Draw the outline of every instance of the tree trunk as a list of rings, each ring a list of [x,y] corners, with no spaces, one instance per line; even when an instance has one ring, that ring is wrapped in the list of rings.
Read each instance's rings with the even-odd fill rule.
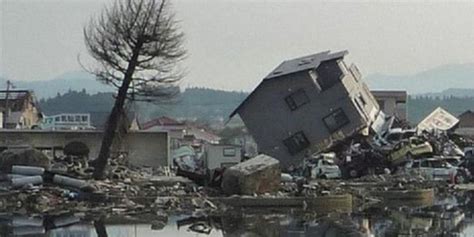
[[[96,232],[97,236],[100,237],[108,237],[107,231],[103,221],[101,218],[100,220],[96,220],[94,221],[94,225]]]
[[[118,124],[119,123],[127,96],[127,93],[131,83],[134,71],[138,61],[139,51],[141,47],[141,44],[137,44],[131,59],[128,65],[127,70],[124,76],[124,79],[120,88],[113,107],[108,119],[104,133],[103,137],[100,151],[99,156],[94,162],[94,170],[93,177],[96,179],[103,179],[104,171],[109,159],[110,153],[110,149],[113,143],[115,137]]]

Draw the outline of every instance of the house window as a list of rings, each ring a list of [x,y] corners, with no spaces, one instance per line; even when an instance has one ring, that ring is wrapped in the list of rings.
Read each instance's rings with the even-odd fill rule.
[[[333,60],[329,61],[326,61],[321,63],[316,69],[317,75],[318,75],[317,80],[318,83],[322,91],[324,91],[330,88],[336,84],[340,82],[340,79],[343,74],[343,72],[339,66],[337,60]]]
[[[88,117],[86,116],[82,116],[82,122],[87,122],[88,121]]]
[[[295,110],[303,105],[308,103],[309,102],[309,98],[305,92],[304,89],[299,89],[285,98],[285,100],[289,107],[292,111]]]
[[[60,122],[60,118],[61,119],[58,115],[56,118],[55,116],[55,121],[58,122]]]
[[[323,120],[326,126],[331,133],[338,130],[342,127],[350,122],[348,118],[344,112],[341,108],[339,108],[327,116],[323,118]]]
[[[363,96],[361,95],[358,96],[360,101],[361,101],[363,107],[364,105],[364,108],[367,104]]]
[[[288,150],[291,155],[294,155],[308,147],[310,143],[302,131],[299,131],[283,141],[284,145],[286,146]]]
[[[356,106],[360,112],[365,113],[365,108],[367,104],[365,100],[362,95],[359,94],[354,100]]]
[[[228,157],[232,157],[236,156],[236,149],[234,148],[224,148],[223,151],[223,156]]]

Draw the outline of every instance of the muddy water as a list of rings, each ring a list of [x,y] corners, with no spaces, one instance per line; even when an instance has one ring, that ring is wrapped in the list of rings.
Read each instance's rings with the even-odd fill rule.
[[[67,227],[57,228],[53,226],[75,219],[69,218],[43,220],[31,219],[26,220],[19,218],[8,220],[5,215],[0,223],[0,236],[18,236],[36,231],[36,235],[22,235],[26,236],[82,237],[103,236],[120,236],[127,237],[144,236],[253,236],[317,236],[333,237],[352,236],[463,236],[474,236],[474,206],[473,195],[466,195],[458,197],[452,197],[438,198],[428,205],[421,203],[416,204],[403,202],[397,204],[373,206],[364,210],[351,213],[335,213],[323,214],[313,211],[309,212],[295,209],[244,209],[214,216],[202,216],[176,215],[147,224],[145,220],[140,223],[133,224],[121,221],[119,225],[117,220],[89,221],[83,220]]]

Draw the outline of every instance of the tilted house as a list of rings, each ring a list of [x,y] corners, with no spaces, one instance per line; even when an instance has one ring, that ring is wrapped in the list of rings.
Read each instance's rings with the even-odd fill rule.
[[[378,114],[379,109],[376,101],[361,78],[360,74],[355,65],[348,67],[343,60],[348,51],[332,53],[326,51],[323,52],[283,62],[267,76],[263,80],[257,87],[232,113],[230,117],[239,114],[258,145],[259,152],[278,158],[283,166],[300,163],[304,156],[321,151],[341,140],[368,127]]]

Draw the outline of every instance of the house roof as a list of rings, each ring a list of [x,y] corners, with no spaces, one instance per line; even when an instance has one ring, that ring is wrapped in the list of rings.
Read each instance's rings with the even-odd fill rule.
[[[12,111],[20,111],[24,108],[25,102],[29,97],[33,97],[33,92],[26,90],[0,90],[0,106],[2,110],[5,108],[6,104],[7,94],[8,96],[8,106],[11,110]]]
[[[394,98],[398,101],[406,102],[407,100],[407,92],[404,90],[371,90],[371,93],[377,98]]]
[[[470,111],[472,110],[466,110],[466,111],[462,113],[459,115],[458,114],[458,118],[469,116],[473,116],[474,114],[474,112]]]
[[[212,133],[202,128],[194,127],[189,127],[187,132],[189,136],[190,135],[194,135],[195,138],[198,139],[206,141],[211,143],[220,141],[222,139],[217,135]]]
[[[144,130],[146,130],[152,127],[157,126],[184,126],[185,124],[174,119],[164,116],[162,116],[147,122],[143,123],[142,128]]]
[[[229,116],[231,119],[238,111],[254,94],[265,82],[278,78],[282,76],[298,72],[316,68],[320,65],[321,62],[342,58],[349,53],[347,50],[332,53],[328,50],[322,52],[293,59],[284,61],[269,74],[264,78],[261,82],[233,112]]]
[[[336,59],[342,58],[349,53],[346,51],[342,51],[334,53],[330,53],[330,51],[326,51],[318,53],[284,61],[268,75],[264,79],[269,79],[279,77],[285,75],[318,67],[321,62]]]

